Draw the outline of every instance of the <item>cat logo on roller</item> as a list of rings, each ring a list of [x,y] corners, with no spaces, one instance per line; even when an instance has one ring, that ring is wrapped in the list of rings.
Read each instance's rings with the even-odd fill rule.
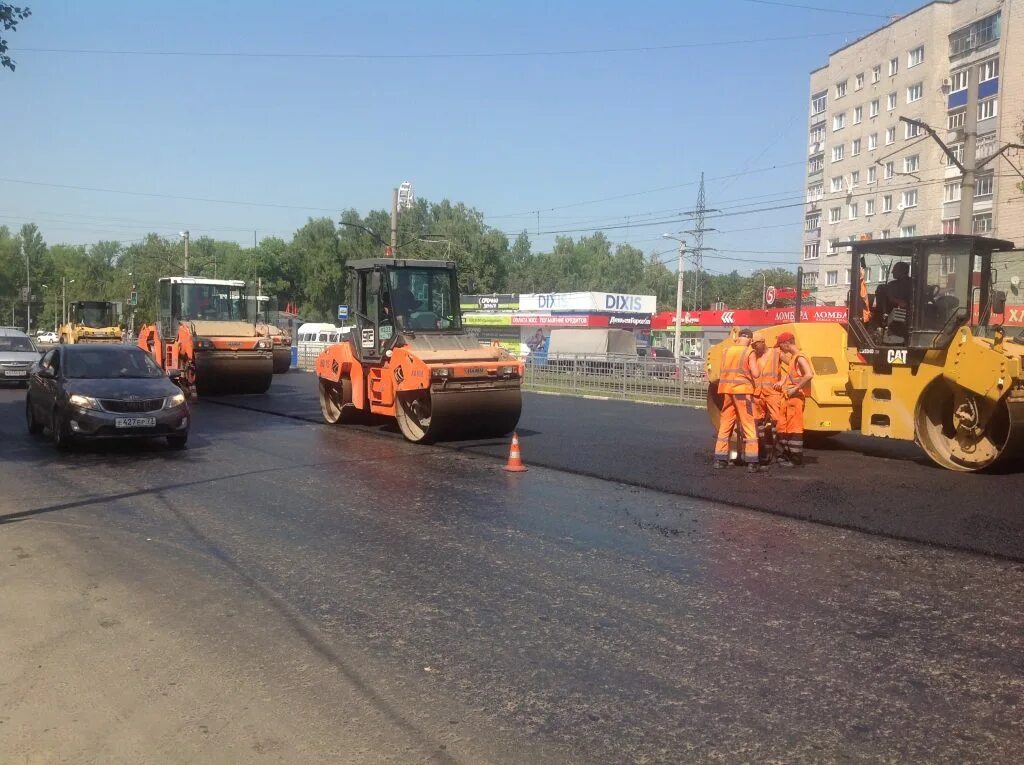
[[[805,437],[810,443],[838,433],[857,430],[867,436],[916,442],[933,462],[951,471],[974,472],[1024,456],[1024,335],[1009,336],[1000,325],[1020,316],[1024,301],[1016,293],[1018,275],[1024,272],[1024,253],[1008,241],[979,236],[954,234],[890,239],[860,239],[850,243],[849,273],[859,275],[869,289],[849,289],[846,322],[792,322],[763,330],[769,343],[783,333],[793,333],[799,350],[811,361],[815,374],[805,400]],[[711,349],[708,357],[709,413],[716,427],[721,401],[714,395],[731,337]],[[887,282],[871,284],[867,275],[886,272]]]

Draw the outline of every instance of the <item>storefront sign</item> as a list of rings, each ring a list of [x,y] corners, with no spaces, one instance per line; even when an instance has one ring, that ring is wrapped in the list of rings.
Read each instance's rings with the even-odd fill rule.
[[[513,314],[508,314],[467,313],[463,315],[463,322],[468,326],[512,326]]]
[[[613,314],[609,316],[607,326],[613,328],[636,329],[649,329],[651,326],[652,318],[650,314],[644,314]]]
[[[463,311],[486,311],[509,310],[518,310],[520,306],[519,296],[515,294],[470,294],[460,296],[460,306]]]
[[[769,326],[794,321],[795,311],[794,307],[764,310],[756,309],[743,309],[719,311],[692,311],[682,312],[680,324],[686,326],[712,327],[716,326],[733,327],[746,327]],[[804,322],[847,322],[848,311],[845,306],[810,306],[802,308],[800,320]],[[674,329],[676,324],[676,316],[674,312],[659,312],[653,317],[652,328],[657,330]]]
[[[520,309],[526,311],[564,311],[628,313],[644,313],[653,314],[656,309],[656,297],[652,295],[642,295],[596,292],[575,292],[571,293],[544,293],[520,295]]]

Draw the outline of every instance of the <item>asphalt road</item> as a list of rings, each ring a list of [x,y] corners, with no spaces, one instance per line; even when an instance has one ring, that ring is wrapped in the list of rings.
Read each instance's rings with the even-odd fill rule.
[[[1019,762],[1024,756],[1024,629],[1024,567],[1016,563],[831,528],[536,466],[549,428],[539,409],[547,404],[572,412],[572,400],[529,397],[524,444],[531,472],[510,476],[491,458],[202,401],[194,406],[193,443],[181,454],[152,446],[88,446],[62,456],[24,432],[22,391],[0,391],[0,546],[0,603],[23,619],[0,621],[0,750],[47,761],[524,762],[836,761]],[[598,473],[595,453],[612,450],[606,464],[641,464],[630,437],[608,435],[585,445],[561,438],[569,457]],[[308,376],[275,381],[273,400],[302,411]],[[658,409],[659,433],[678,433],[679,409]],[[44,613],[50,634],[21,612]],[[574,434],[600,433],[596,418]],[[818,478],[784,478],[788,487]]]
[[[837,437],[808,452],[806,468],[794,471],[777,468],[755,479],[737,471],[716,472],[711,469],[714,436],[704,410],[526,393],[519,433],[525,462],[680,495],[765,511],[851,529],[1024,561],[1024,466],[1013,466],[997,474],[958,474],[934,466],[916,445],[848,435]],[[276,378],[268,395],[225,397],[221,403],[277,413],[321,423],[315,375],[293,372]],[[509,449],[506,441],[447,443],[444,447],[505,460]],[[385,422],[367,429],[400,438],[394,427]]]

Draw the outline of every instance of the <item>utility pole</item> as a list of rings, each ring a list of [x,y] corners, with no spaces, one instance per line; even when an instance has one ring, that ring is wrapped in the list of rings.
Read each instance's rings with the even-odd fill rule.
[[[20,244],[22,254],[26,260],[26,334],[31,334],[31,292],[30,269],[29,253],[25,250],[23,240]]]
[[[390,241],[391,257],[397,257],[398,235],[398,197],[399,193],[398,188],[393,188],[393,194],[391,216],[391,236]]]
[[[678,363],[681,359],[681,331],[682,309],[684,286],[684,261],[685,241],[664,233],[663,238],[672,239],[678,243],[677,280],[674,347],[675,358]]]
[[[184,262],[184,276],[189,276],[189,254],[190,232],[187,230],[180,233],[180,235],[184,240],[185,247]]]
[[[965,137],[963,148],[963,157],[959,232],[963,234],[973,234],[973,211],[976,182],[977,159],[976,154],[977,132],[977,67],[973,66],[968,71],[968,94],[964,125]]]
[[[684,213],[694,218],[695,226],[692,230],[685,231],[694,237],[694,245],[690,250],[694,257],[695,272],[694,297],[694,310],[700,310],[702,305],[702,298],[703,280],[702,276],[703,264],[703,253],[707,250],[714,250],[704,246],[704,234],[717,229],[705,227],[705,213],[719,211],[706,208],[704,173],[702,171],[699,189],[697,205],[695,210]]]
[[[63,323],[66,324],[67,322],[67,312],[66,289],[66,277],[62,276],[61,278],[62,282],[62,311]]]

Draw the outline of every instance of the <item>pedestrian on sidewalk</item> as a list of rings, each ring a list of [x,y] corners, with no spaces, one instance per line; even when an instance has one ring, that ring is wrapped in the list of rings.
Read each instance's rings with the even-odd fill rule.
[[[750,347],[754,335],[750,329],[741,329],[733,345],[725,349],[722,356],[721,373],[717,389],[723,400],[715,450],[714,468],[719,470],[729,465],[730,440],[733,430],[738,424],[742,435],[743,460],[747,465],[748,472],[756,473],[759,469],[758,443],[755,416],[755,386],[760,374],[756,356]]]
[[[814,375],[813,369],[808,359],[797,347],[794,334],[785,331],[776,340],[782,355],[783,371],[781,382],[775,385],[783,396],[783,404],[780,416],[777,443],[782,456],[776,462],[783,467],[798,467],[803,465],[804,417],[805,400]]]
[[[770,464],[775,455],[775,441],[784,400],[782,394],[775,386],[781,382],[781,350],[777,347],[768,347],[765,335],[761,332],[755,332],[753,338],[752,347],[757,358],[760,375],[756,383],[755,407],[757,415],[757,427],[760,465]]]

